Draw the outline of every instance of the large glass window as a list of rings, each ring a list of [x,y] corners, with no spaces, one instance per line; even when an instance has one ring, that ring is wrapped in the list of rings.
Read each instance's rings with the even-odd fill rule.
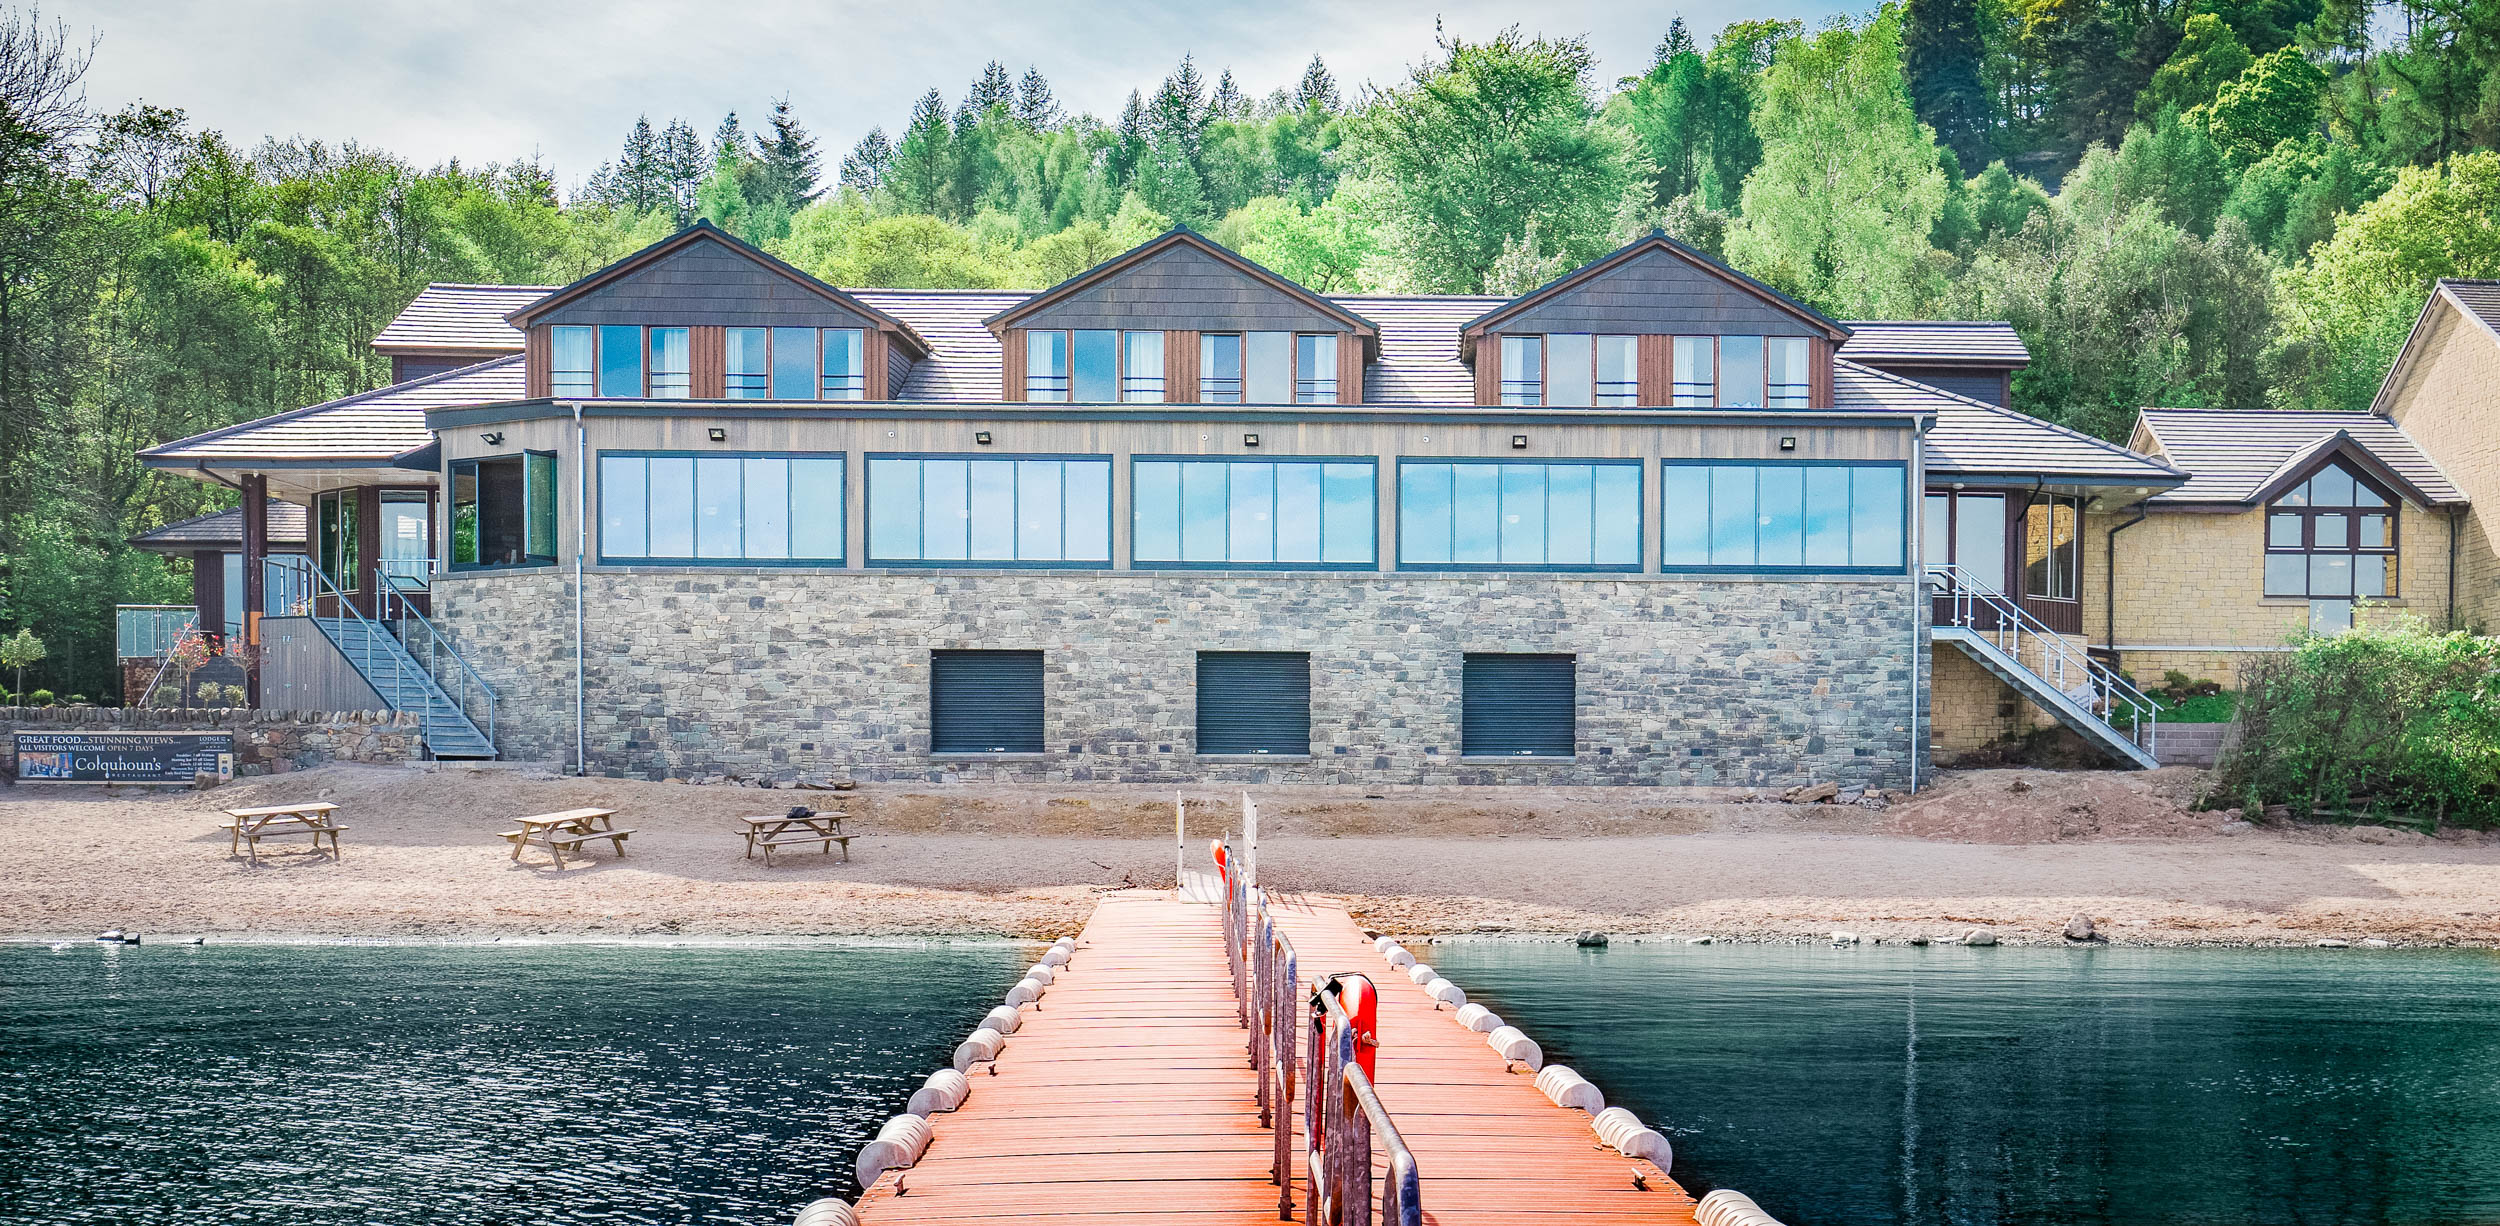
[[[2080,499],[2068,496],[2049,495],[2031,503],[2026,510],[2024,528],[2025,581],[2023,595],[2030,598],[2071,601],[2079,599],[2081,554],[2080,531]]]
[[[1107,565],[1110,559],[1110,460],[1106,457],[967,457],[870,457],[868,471],[868,560],[871,565],[951,563],[1066,565]]]
[[[727,397],[733,399],[762,399],[771,396],[770,330],[759,327],[732,327],[724,329],[724,390]]]
[[[648,395],[653,398],[687,398],[691,395],[689,329],[681,327],[655,327],[648,330],[650,354],[650,379]]]
[[[1296,337],[1296,402],[1306,404],[1331,404],[1338,402],[1338,337],[1333,334],[1303,334]]]
[[[1164,334],[1158,330],[1123,333],[1121,400],[1132,403],[1162,403],[1165,398],[1165,377]]]
[[[741,562],[839,564],[844,557],[843,458],[839,453],[751,454],[729,453],[602,453],[599,460],[600,558],[608,562],[719,563]]]
[[[595,330],[588,326],[555,326],[550,329],[551,395],[561,398],[585,398],[595,395],[597,378]]]
[[[1809,406],[1811,386],[1808,365],[1809,341],[1800,337],[1772,337],[1765,340],[1768,375],[1767,406],[1773,408],[1805,408]]]
[[[2264,588],[2265,596],[2348,602],[2356,598],[2386,598],[2397,591],[2397,505],[2392,495],[2337,463],[2323,469],[2267,506]],[[2349,624],[2349,608],[2328,611],[2320,626],[2332,630]]]
[[[1638,461],[1532,462],[1404,460],[1399,469],[1399,561],[1405,567],[1474,566],[1508,568],[1639,569],[1641,562],[1641,473]]]
[[[1512,406],[1535,406],[1543,403],[1544,382],[1543,337],[1505,335],[1500,338],[1499,372],[1500,376],[1500,404]]]
[[[1639,403],[1638,338],[1634,336],[1600,336],[1595,339],[1595,404],[1600,407],[1636,407]]]
[[[316,501],[316,515],[318,522],[317,561],[325,577],[342,592],[361,591],[359,511],[361,494],[351,490],[319,495]]]
[[[1287,332],[1251,332],[1243,334],[1243,404],[1287,404],[1293,402],[1292,342],[1294,334]]]
[[[379,496],[379,518],[377,524],[377,570],[382,583],[401,591],[423,591],[429,586],[431,576],[430,519],[431,506],[428,492],[421,490],[383,490]]]
[[[770,330],[771,353],[771,397],[785,400],[807,400],[817,397],[819,385],[819,337],[817,329],[804,327],[775,327]]]
[[[1666,570],[1722,569],[1751,571],[1876,572],[1897,570],[1906,565],[1906,468],[1900,465],[1762,463],[1728,464],[1669,462],[1664,468],[1662,564]]]
[[[1203,403],[1235,404],[1243,402],[1243,341],[1239,334],[1203,334],[1200,343],[1200,377],[1199,400]]]
[[[635,326],[601,326],[598,330],[599,371],[597,395],[604,397],[640,398],[645,394],[643,379],[643,330]]]
[[[1072,400],[1081,403],[1113,403],[1119,400],[1118,389],[1120,345],[1118,332],[1105,330],[1079,330],[1071,333],[1072,369]]]
[[[1708,336],[1676,336],[1672,344],[1672,403],[1674,407],[1707,407],[1717,404],[1716,338]]]
[[[821,335],[822,356],[820,397],[831,402],[865,399],[867,376],[863,329],[823,329]]]
[[[1549,334],[1546,338],[1547,379],[1545,403],[1555,406],[1588,407],[1594,404],[1594,337],[1589,334]]]
[[[1761,409],[1765,404],[1764,338],[1759,336],[1726,335],[1718,338],[1719,362],[1718,406]]]
[[[1133,462],[1133,560],[1139,565],[1376,566],[1376,471],[1372,461],[1240,461],[1175,458]]]
[[[545,564],[554,561],[557,514],[557,473],[555,453],[534,451],[511,456],[452,461],[451,560],[455,569]],[[633,352],[639,353],[639,335]]]
[[[1068,399],[1070,387],[1067,342],[1067,332],[1055,331],[1027,331],[1026,339],[1025,399],[1031,402],[1063,402]]]

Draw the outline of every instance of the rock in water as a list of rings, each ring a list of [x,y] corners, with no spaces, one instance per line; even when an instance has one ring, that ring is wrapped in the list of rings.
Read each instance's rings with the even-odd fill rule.
[[[2094,923],[2087,914],[2077,913],[2064,928],[2064,936],[2068,941],[2083,943],[2103,942],[2107,939],[2097,933]]]
[[[1977,947],[1992,947],[1999,943],[1994,933],[1982,929],[1972,929],[1964,935],[1960,943],[1966,946]]]
[[[1596,948],[1602,948],[1607,946],[1609,942],[1608,935],[1601,931],[1591,930],[1583,930],[1576,935],[1576,944],[1581,947]]]

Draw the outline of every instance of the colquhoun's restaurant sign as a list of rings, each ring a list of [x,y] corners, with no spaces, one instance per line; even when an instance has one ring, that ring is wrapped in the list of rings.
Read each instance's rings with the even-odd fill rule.
[[[234,770],[233,735],[225,732],[20,732],[15,734],[15,772],[19,782],[102,783],[190,783],[203,774],[231,780]]]

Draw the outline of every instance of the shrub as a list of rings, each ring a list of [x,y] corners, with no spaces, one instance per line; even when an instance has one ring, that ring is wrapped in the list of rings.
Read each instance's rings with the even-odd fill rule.
[[[182,695],[178,685],[167,683],[157,687],[150,698],[149,705],[162,708],[172,708],[181,706]]]
[[[2397,820],[2418,824],[2489,825],[2500,819],[2500,639],[2431,631],[2419,619],[2405,618],[2394,624],[2302,638],[2291,651],[2249,667],[2239,697],[2240,740],[2216,769],[2216,801],[2256,811],[2283,804],[2296,814]]]
[[[222,687],[221,694],[227,706],[238,707],[246,704],[248,697],[247,691],[243,687],[234,685],[227,685]]]
[[[87,705],[90,701],[86,696],[81,694],[73,694],[66,700],[69,705]]]
[[[38,688],[29,692],[26,696],[26,703],[30,706],[47,707],[55,704],[55,696],[53,692],[47,689]]]
[[[199,706],[205,707],[214,707],[218,702],[220,687],[216,682],[202,682],[195,691]]]

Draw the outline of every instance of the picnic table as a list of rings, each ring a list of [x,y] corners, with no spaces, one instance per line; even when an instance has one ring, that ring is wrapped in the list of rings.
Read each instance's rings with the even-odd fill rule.
[[[618,829],[613,826],[614,810],[582,808],[521,818],[517,820],[518,829],[502,832],[497,836],[513,843],[512,859],[518,861],[525,847],[534,843],[549,849],[557,868],[564,867],[564,852],[568,847],[579,853],[583,844],[603,839],[611,841],[616,855],[622,859],[625,839],[636,832],[632,829]]]
[[[218,828],[230,830],[230,857],[238,849],[246,851],[252,864],[257,866],[257,844],[263,837],[297,834],[310,834],[314,852],[319,853],[322,837],[330,838],[330,853],[335,861],[340,859],[338,835],[349,828],[335,824],[333,816],[339,806],[328,802],[305,803],[223,810],[232,820]]]
[[[793,812],[787,814],[744,818],[747,845],[746,858],[752,858],[757,848],[762,848],[769,868],[775,848],[819,842],[825,855],[830,855],[834,844],[841,844],[843,861],[847,862],[850,837],[842,831],[842,822],[848,815],[842,812],[810,813]]]

